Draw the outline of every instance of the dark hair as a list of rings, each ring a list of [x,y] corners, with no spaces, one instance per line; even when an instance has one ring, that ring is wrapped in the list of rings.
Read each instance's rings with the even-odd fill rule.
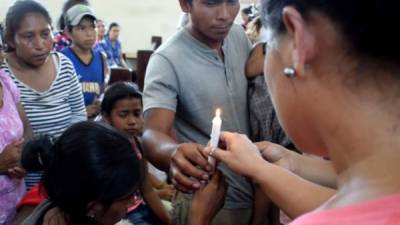
[[[142,95],[137,86],[137,85],[131,82],[117,82],[113,84],[105,91],[104,97],[101,104],[101,112],[105,114],[106,115],[110,115],[112,110],[117,102],[118,100],[130,98],[140,99],[141,102],[142,100]]]
[[[69,224],[93,224],[87,216],[87,207],[89,202],[96,201],[101,203],[108,207],[116,200],[133,192],[144,180],[145,168],[142,160],[139,159],[131,143],[128,138],[112,127],[98,123],[85,121],[73,125],[64,132],[56,141],[52,141],[48,136],[43,136],[28,143],[23,150],[23,156],[29,156],[28,158],[36,160],[40,158],[40,163],[25,163],[27,158],[23,157],[22,161],[27,170],[34,169],[40,169],[35,166],[41,165],[44,170],[44,174],[42,180],[44,188],[48,195],[50,202],[63,211]]]
[[[5,24],[5,32],[4,37],[7,44],[6,52],[14,51],[14,48],[10,47],[9,42],[14,39],[14,37],[20,26],[23,20],[28,13],[37,13],[43,15],[49,24],[51,25],[52,21],[50,16],[48,12],[45,7],[41,4],[35,1],[31,0],[18,0],[9,8],[6,15]]]
[[[112,22],[109,26],[108,28],[107,35],[109,35],[109,33],[113,27],[119,27],[119,24],[115,22]]]
[[[252,15],[252,6],[249,6],[244,8],[240,11],[243,13],[250,16],[251,13]]]
[[[352,52],[356,54],[386,61],[395,62],[400,60],[399,41],[397,35],[394,35],[392,28],[397,26],[400,16],[398,12],[400,1],[384,0],[327,0],[323,1],[317,0],[262,0],[262,17],[264,24],[270,27],[278,33],[285,33],[285,28],[282,19],[282,11],[285,6],[294,6],[306,19],[311,11],[316,11],[327,16],[341,32],[346,42],[346,47],[349,47]]]
[[[0,52],[3,48],[4,44],[3,42],[4,38],[3,33],[4,35],[4,31],[2,23],[0,23]],[[1,51],[0,53],[1,55]]]
[[[62,9],[62,13],[58,21],[58,27],[61,31],[64,30],[66,25],[64,15],[69,9],[78,4],[88,5],[89,7],[89,3],[88,0],[69,0],[65,2]]]

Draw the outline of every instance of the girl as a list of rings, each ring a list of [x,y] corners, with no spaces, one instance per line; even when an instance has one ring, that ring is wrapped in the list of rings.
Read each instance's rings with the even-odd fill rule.
[[[59,53],[52,53],[53,42],[50,24],[51,20],[47,11],[42,5],[35,1],[29,0],[16,1],[14,5],[10,7],[7,13],[5,23],[5,39],[8,46],[5,65],[0,66],[0,68],[9,74],[21,93],[21,101],[24,107],[33,130],[33,134],[47,134],[55,136],[59,136],[64,130],[72,124],[86,119],[86,114],[81,89],[73,66],[69,60],[63,55]],[[40,174],[27,174],[26,181],[28,189],[40,180]]]
[[[141,145],[138,138],[141,136],[143,128],[142,95],[132,83],[124,82],[118,82],[109,87],[105,93],[101,106],[102,115],[105,121],[109,124],[127,135],[136,144],[135,149],[140,149],[137,153],[141,158],[143,153],[141,149]],[[159,223],[169,224],[169,217],[159,197],[153,189],[150,183],[148,171],[146,174],[146,180],[140,188],[140,193],[143,198],[143,200],[139,197],[134,206],[129,210],[131,211],[128,217],[134,224],[161,224]],[[156,219],[152,215],[154,212],[161,221]]]
[[[48,196],[48,200],[38,206],[32,214],[21,224],[26,225],[75,225],[79,224],[92,225],[113,225],[125,217],[128,208],[134,200],[134,194],[144,179],[144,167],[142,162],[132,150],[131,142],[122,134],[111,127],[92,122],[80,122],[70,127],[56,140],[43,136],[29,143],[24,150],[23,164],[31,170],[44,169],[44,174],[42,181],[44,190]]]
[[[108,61],[108,65],[111,67],[120,67],[129,68],[126,63],[123,57],[122,52],[121,43],[118,39],[120,30],[120,26],[116,23],[114,22],[109,25],[108,31],[103,41],[100,43],[102,51],[106,53]]]

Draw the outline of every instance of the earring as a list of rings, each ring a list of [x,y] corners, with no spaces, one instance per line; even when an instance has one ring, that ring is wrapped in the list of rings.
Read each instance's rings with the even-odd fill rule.
[[[89,214],[88,216],[89,220],[94,221],[95,217],[95,215],[93,214]]]
[[[284,67],[283,73],[284,75],[290,78],[294,77],[296,74],[296,72],[294,68],[290,67],[286,67],[285,69]]]

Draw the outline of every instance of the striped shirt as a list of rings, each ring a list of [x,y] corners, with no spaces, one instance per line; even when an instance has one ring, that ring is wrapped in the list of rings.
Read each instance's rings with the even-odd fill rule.
[[[60,53],[55,53],[50,56],[56,62],[57,68],[57,72],[56,77],[47,91],[40,92],[33,89],[19,80],[12,72],[9,67],[5,64],[0,65],[0,68],[10,75],[20,92],[21,96],[21,101],[33,131],[33,135],[48,134],[57,137],[61,135],[64,130],[74,123],[81,121],[86,120],[86,112],[80,85],[74,68],[71,62],[67,57]],[[33,178],[29,173],[26,178],[27,188],[31,187],[32,183],[38,183],[40,176],[36,175]]]

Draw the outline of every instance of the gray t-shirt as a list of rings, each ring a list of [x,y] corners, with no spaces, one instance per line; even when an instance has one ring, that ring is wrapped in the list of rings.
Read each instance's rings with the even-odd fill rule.
[[[162,108],[176,112],[174,126],[178,143],[191,142],[205,144],[209,141],[212,123],[211,122],[217,108],[222,108],[222,130],[249,134],[249,124],[247,102],[247,81],[244,73],[245,69],[245,64],[251,49],[251,45],[241,27],[235,24],[223,43],[224,60],[223,62],[217,51],[208,47],[194,38],[187,29],[183,29],[174,35],[153,54],[147,68],[143,95],[144,111],[154,108]],[[252,195],[251,186],[244,177],[239,176],[224,166],[222,166],[222,170],[227,178],[229,185],[226,201],[225,208],[252,208]]]

